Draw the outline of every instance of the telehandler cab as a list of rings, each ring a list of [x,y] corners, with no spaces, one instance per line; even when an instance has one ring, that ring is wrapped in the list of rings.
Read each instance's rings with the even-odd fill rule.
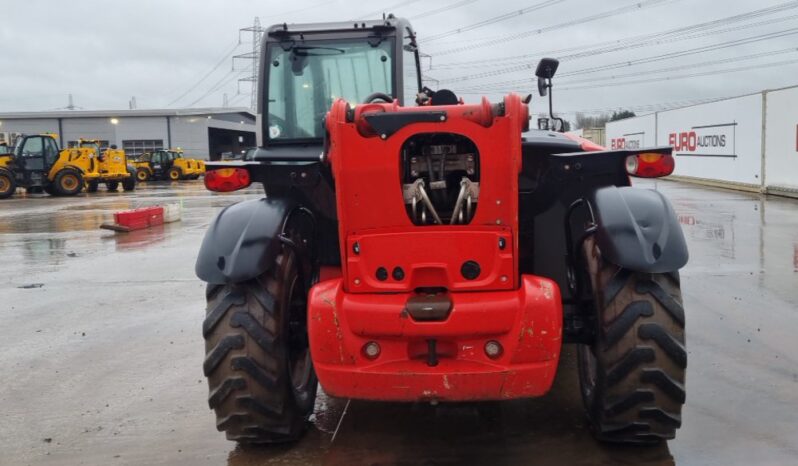
[[[18,138],[13,153],[0,156],[0,199],[7,198],[13,195],[17,187],[24,188],[31,192],[44,191],[51,195],[76,195],[82,191],[85,183],[94,182],[99,176],[95,152],[86,148],[72,148],[59,151],[55,138],[50,134],[22,136]]]
[[[91,149],[94,153],[98,162],[98,169],[99,177],[95,180],[86,182],[87,192],[96,192],[100,183],[105,183],[106,187],[108,191],[117,191],[120,183],[122,184],[124,191],[134,191],[136,184],[135,169],[132,164],[128,163],[125,152],[113,145],[109,147],[101,147],[101,141],[94,139],[79,139],[77,147]]]
[[[608,151],[588,141],[547,130],[529,130],[529,101],[512,94],[495,103],[463,104],[452,91],[422,89],[415,35],[407,22],[390,16],[381,21],[272,26],[265,35],[260,60],[259,147],[248,161],[209,162],[204,184],[212,191],[234,191],[255,182],[264,184],[266,197],[234,204],[222,210],[207,231],[196,264],[196,274],[206,283],[207,313],[202,328],[207,348],[203,367],[210,386],[208,402],[217,415],[217,428],[233,440],[246,443],[285,442],[299,438],[313,409],[318,381],[329,395],[358,399],[415,402],[502,400],[541,396],[551,388],[563,344],[577,344],[581,391],[594,434],[603,441],[652,444],[673,437],[681,422],[685,376],[684,317],[678,271],[689,259],[684,238],[670,203],[657,191],[631,188],[629,176],[660,177],[673,172],[671,148]],[[558,61],[544,58],[537,71],[543,89],[549,93]]]

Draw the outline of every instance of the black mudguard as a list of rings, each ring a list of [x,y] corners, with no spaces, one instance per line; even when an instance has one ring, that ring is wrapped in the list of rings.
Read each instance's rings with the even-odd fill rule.
[[[596,190],[591,201],[597,225],[596,241],[605,260],[616,265],[638,272],[651,273],[664,273],[676,271],[684,266],[688,260],[688,251],[683,233],[671,204],[661,193],[653,190],[611,186]]]
[[[263,198],[238,203],[227,207],[220,212],[211,224],[202,243],[195,268],[196,274],[203,281],[214,284],[226,284],[243,282],[259,276],[271,267],[280,250],[281,244],[279,237],[283,230],[286,218],[298,203],[286,198]]]

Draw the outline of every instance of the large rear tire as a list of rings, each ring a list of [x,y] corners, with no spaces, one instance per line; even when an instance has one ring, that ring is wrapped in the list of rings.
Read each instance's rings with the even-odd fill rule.
[[[57,173],[54,179],[54,190],[58,195],[65,196],[71,196],[79,194],[83,190],[84,182],[82,176],[77,170],[66,168]]]
[[[15,193],[16,189],[16,181],[14,176],[12,172],[6,169],[0,169],[0,199],[4,199],[10,197]]]
[[[145,182],[149,180],[150,179],[150,175],[147,169],[143,168],[139,168],[136,172],[136,176],[137,180],[141,182]]]
[[[577,352],[582,395],[595,435],[599,440],[619,443],[648,444],[674,438],[676,429],[681,426],[681,408],[685,401],[685,376],[687,357],[685,346],[685,320],[678,273],[660,274],[638,273],[604,262],[594,241],[590,238],[585,245],[585,254],[596,307],[596,340],[592,346],[580,345]]]
[[[241,284],[229,285],[208,285],[206,295],[208,303],[206,319],[203,324],[203,332],[206,343],[206,356],[203,368],[209,384],[209,405],[216,413],[218,430],[226,432],[227,439],[244,443],[279,443],[297,440],[302,434],[309,416],[313,410],[317,387],[317,379],[313,368],[308,344],[305,289],[300,279],[296,254],[286,246],[277,259],[271,270],[260,277]]]

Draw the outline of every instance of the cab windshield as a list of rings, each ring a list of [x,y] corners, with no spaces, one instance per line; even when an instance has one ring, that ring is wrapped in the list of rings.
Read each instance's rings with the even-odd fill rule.
[[[308,41],[285,44],[272,44],[269,49],[267,137],[273,141],[281,141],[323,138],[322,120],[336,98],[342,98],[353,104],[361,102],[369,95],[378,91],[393,96],[394,83],[392,78],[394,74],[393,39],[387,38],[381,41],[351,40]]]

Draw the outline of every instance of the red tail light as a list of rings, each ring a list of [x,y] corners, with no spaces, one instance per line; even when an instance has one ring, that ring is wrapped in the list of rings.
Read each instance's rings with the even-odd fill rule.
[[[208,171],[205,175],[204,184],[208,190],[218,192],[229,192],[234,191],[248,187],[251,183],[249,172],[245,169],[241,168],[225,168]]]
[[[642,152],[637,154],[628,156],[626,160],[626,169],[629,175],[644,178],[654,178],[667,176],[673,173],[675,165],[675,161],[672,155],[667,153]]]

